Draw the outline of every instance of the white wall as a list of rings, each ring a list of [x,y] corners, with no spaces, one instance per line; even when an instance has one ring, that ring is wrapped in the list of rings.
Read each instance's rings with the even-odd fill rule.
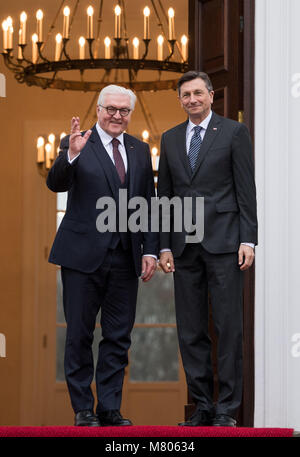
[[[256,249],[255,352],[256,363],[255,388],[255,426],[260,427],[266,426],[291,427],[300,431],[300,220],[300,27],[300,0],[256,0],[256,6],[255,111],[255,129],[256,179],[258,195],[259,237],[259,245]]]

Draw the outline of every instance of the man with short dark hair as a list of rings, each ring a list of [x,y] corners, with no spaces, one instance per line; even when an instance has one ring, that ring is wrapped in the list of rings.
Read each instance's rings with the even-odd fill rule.
[[[188,115],[188,120],[164,133],[162,137],[158,184],[158,196],[171,198],[177,196],[181,198],[191,197],[195,204],[196,197],[204,197],[204,238],[197,243],[186,243],[188,233],[183,230],[160,234],[160,265],[166,273],[174,271],[175,300],[179,343],[188,386],[196,404],[196,410],[190,419],[179,425],[190,426],[212,425],[219,426],[236,426],[235,416],[242,399],[242,343],[243,315],[242,310],[243,272],[251,266],[254,258],[254,247],[257,242],[256,196],[251,141],[245,125],[218,115],[211,110],[214,94],[208,74],[192,71],[183,75],[178,82],[178,94],[181,105]],[[218,404],[213,404],[213,371],[211,361],[211,344],[208,332],[208,293],[211,299],[213,320],[218,340]],[[193,208],[193,223],[199,223]]]
[[[97,220],[102,213],[97,204],[98,199],[108,197],[114,201],[117,214],[119,213],[119,192],[127,192],[128,198],[141,197],[151,206],[151,199],[155,194],[150,152],[147,144],[124,132],[130,120],[136,98],[132,91],[120,86],[109,85],[100,92],[97,107],[98,121],[91,130],[81,134],[79,117],[73,117],[71,123],[71,134],[62,140],[60,153],[48,175],[47,185],[54,192],[68,192],[67,210],[58,230],[48,261],[61,265],[64,310],[67,324],[65,355],[65,374],[77,426],[121,426],[132,425],[130,419],[124,419],[120,412],[124,371],[128,361],[128,352],[131,341],[131,331],[134,323],[138,284],[138,277],[142,274],[143,281],[149,281],[155,271],[158,246],[158,234],[149,232],[98,231]],[[102,338],[100,342],[96,371],[97,407],[94,415],[94,398],[91,388],[94,372],[92,345],[96,318],[101,308],[101,320]]]

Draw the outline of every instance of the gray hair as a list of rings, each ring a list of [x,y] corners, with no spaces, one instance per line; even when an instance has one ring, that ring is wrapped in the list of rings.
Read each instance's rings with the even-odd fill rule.
[[[101,90],[98,99],[98,105],[103,105],[106,95],[110,94],[122,94],[128,96],[130,99],[130,106],[131,110],[133,110],[135,106],[136,100],[136,96],[133,91],[124,87],[115,85],[108,85]]]

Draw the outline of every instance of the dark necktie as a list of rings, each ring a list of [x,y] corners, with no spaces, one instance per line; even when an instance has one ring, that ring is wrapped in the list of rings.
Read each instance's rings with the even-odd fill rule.
[[[202,128],[203,127],[198,126],[194,126],[194,133],[192,137],[189,150],[188,155],[189,160],[192,171],[194,170],[197,159],[202,141],[200,133]]]
[[[113,156],[116,168],[122,184],[125,182],[125,175],[126,175],[124,163],[122,157],[118,148],[118,146],[120,143],[118,139],[114,138],[113,138],[112,142],[113,148]]]

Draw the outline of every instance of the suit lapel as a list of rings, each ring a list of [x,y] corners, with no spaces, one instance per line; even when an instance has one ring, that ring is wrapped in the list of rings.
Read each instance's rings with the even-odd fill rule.
[[[212,117],[210,121],[202,143],[195,167],[192,174],[192,180],[196,174],[201,166],[206,156],[214,141],[220,132],[222,127],[220,119],[218,115],[213,112]]]
[[[136,148],[131,140],[130,136],[128,134],[124,133],[124,143],[127,155],[128,164],[128,168],[127,172],[129,175],[129,198],[134,195],[133,194],[133,185],[134,187],[136,169],[137,159],[136,155],[137,153]]]
[[[92,133],[88,141],[96,157],[98,162],[101,166],[107,178],[108,183],[114,196],[116,197],[118,193],[118,190],[114,174],[115,170],[114,171],[114,166],[107,152],[102,143],[96,128],[96,125],[92,129]]]
[[[192,172],[188,158],[186,147],[186,131],[188,123],[188,119],[187,121],[179,125],[177,131],[176,136],[176,140],[177,148],[180,158],[180,159],[183,164],[184,168],[191,179],[192,175]]]

